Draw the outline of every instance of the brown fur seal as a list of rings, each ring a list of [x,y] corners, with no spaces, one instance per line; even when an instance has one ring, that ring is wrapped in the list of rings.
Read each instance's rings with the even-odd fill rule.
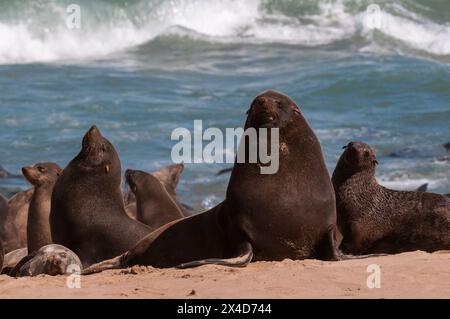
[[[9,199],[8,204],[8,212],[4,222],[2,231],[0,233],[4,248],[6,253],[10,252],[17,249],[27,247],[27,222],[29,205],[34,191],[34,187],[18,193]]]
[[[273,91],[266,91],[255,98],[249,110],[245,128],[272,128],[279,129],[279,170],[274,174],[261,174],[261,163],[235,163],[224,202],[208,211],[168,224],[155,231],[139,242],[133,249],[118,257],[92,266],[83,273],[88,274],[112,268],[118,268],[136,265],[149,265],[161,268],[178,266],[187,267],[211,263],[239,266],[244,266],[253,259],[275,261],[287,258],[294,259],[317,258],[327,260],[336,260],[340,256],[335,244],[336,221],[335,196],[320,144],[318,139],[293,100],[284,94]],[[249,154],[249,143],[245,143],[247,158]],[[273,133],[269,130],[267,138]],[[226,260],[237,256],[237,259]]]
[[[56,163],[39,163],[32,166],[22,168],[23,176],[33,185],[35,189],[29,206],[27,228],[27,245],[29,253],[32,253],[42,247],[52,243],[49,219],[52,192],[55,184],[61,172],[61,168]]]
[[[28,249],[26,248],[21,248],[8,253],[4,256],[3,268],[1,272],[1,274],[9,274],[12,269],[25,257],[28,255]]]
[[[130,188],[136,197],[137,211],[136,219],[141,222],[147,225],[153,230],[154,230],[170,222],[184,217],[184,216],[180,208],[174,199],[169,193],[164,185],[153,175],[142,171],[134,170],[126,170],[126,180]]]
[[[375,179],[375,172],[377,163],[375,151],[367,144],[359,142],[351,142],[346,146],[334,172],[332,179],[336,193],[338,220],[338,225],[343,237],[341,248],[345,253],[357,254],[378,253],[397,253],[416,250],[432,251],[450,249],[450,200],[442,195],[430,193],[406,191],[395,191],[380,186]]]
[[[180,203],[177,198],[176,192],[176,188],[178,184],[180,176],[184,169],[184,164],[174,164],[164,167],[157,171],[150,173],[145,174],[150,174],[159,180],[164,186],[166,190],[178,206],[182,212],[184,216],[188,216],[189,214],[187,211],[187,206]],[[135,219],[137,218],[137,211],[136,198],[133,192],[129,190],[124,193],[124,200],[126,208],[127,214],[131,217]]]
[[[80,270],[83,268],[80,260],[76,254],[69,249],[60,245],[51,244],[42,247],[36,251],[23,258],[10,272],[9,275],[14,277],[35,276],[44,274],[53,276],[71,273],[69,266],[75,266]]]
[[[113,145],[105,138],[94,125],[84,136],[80,153],[72,160],[62,172],[54,188],[51,203],[50,223],[53,242],[64,246],[74,251],[86,265],[110,258],[124,252],[133,247],[136,243],[150,232],[149,227],[131,218],[126,214],[121,189],[121,165],[119,157]]]

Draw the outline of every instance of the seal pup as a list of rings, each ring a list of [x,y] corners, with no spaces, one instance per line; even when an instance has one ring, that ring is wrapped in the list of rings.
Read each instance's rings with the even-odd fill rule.
[[[3,228],[0,232],[1,239],[6,253],[10,252],[17,249],[27,247],[27,222],[29,205],[34,191],[34,187],[16,194],[8,200],[8,211],[6,216],[4,219]]]
[[[192,211],[193,209],[187,205],[183,204],[179,202],[177,197],[176,190],[177,184],[178,186],[180,176],[184,169],[184,164],[174,164],[164,167],[157,171],[145,174],[150,174],[156,178],[162,183],[168,193],[182,212],[185,217],[190,215],[189,211]],[[137,211],[136,198],[132,190],[127,190],[124,194],[124,200],[126,208],[127,214],[132,218],[136,219]],[[129,186],[128,182],[126,186]]]
[[[76,254],[69,249],[63,246],[54,244],[50,244],[42,247],[25,257],[10,271],[9,275],[14,277],[35,276],[43,274],[52,276],[70,274],[74,268],[81,271],[82,267],[81,261]]]
[[[25,257],[28,255],[28,249],[26,248],[20,248],[22,249],[17,249],[11,252],[7,253],[4,257],[3,268],[1,272],[1,274],[9,274],[12,269]]]
[[[279,148],[270,150],[279,153],[279,170],[274,174],[261,174],[261,161],[257,162],[235,163],[228,186],[225,200],[217,206],[205,212],[164,225],[139,242],[133,249],[117,257],[89,267],[82,273],[89,274],[107,269],[128,267],[134,265],[148,265],[159,268],[178,267],[184,268],[211,263],[232,266],[245,266],[252,260],[278,261],[287,258],[294,259],[317,258],[327,260],[337,260],[340,256],[336,244],[336,215],[334,191],[319,141],[294,101],[284,94],[274,91],[266,91],[257,96],[252,103],[248,113],[245,129],[269,128],[266,138],[271,139],[272,129],[279,133]],[[246,159],[255,144],[244,143]],[[262,141],[269,145],[268,140]]]
[[[70,249],[79,256],[84,266],[118,255],[133,247],[136,243],[150,232],[149,227],[131,218],[126,214],[121,189],[121,163],[118,155],[113,145],[105,138],[101,134],[97,127],[93,126],[88,131],[83,138],[81,151],[67,166],[61,173],[56,183],[52,194],[50,220],[52,239],[54,243],[62,245]]]
[[[27,245],[29,253],[32,253],[42,247],[52,243],[49,219],[50,212],[51,198],[54,186],[61,172],[61,168],[56,163],[38,163],[34,165],[22,168],[23,176],[33,185],[35,189],[29,205],[27,228]]]
[[[147,225],[153,230],[174,220],[175,220],[185,217],[179,206],[167,190],[167,187],[162,184],[154,175],[138,170],[127,170],[125,175],[127,183],[135,196],[136,197],[137,211],[136,219],[141,222]]]
[[[343,237],[341,248],[343,252],[353,254],[384,253],[397,253],[417,250],[421,250],[429,252],[450,249],[450,199],[438,194],[409,191],[396,191],[380,186],[375,178],[376,165],[378,164],[375,151],[367,144],[360,142],[350,142],[341,156],[333,173],[332,179],[336,194],[338,225]]]

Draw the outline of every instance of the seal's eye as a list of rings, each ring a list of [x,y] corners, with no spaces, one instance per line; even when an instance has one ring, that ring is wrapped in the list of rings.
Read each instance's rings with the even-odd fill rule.
[[[40,166],[37,167],[37,168],[40,173],[44,173],[46,171],[44,167]]]

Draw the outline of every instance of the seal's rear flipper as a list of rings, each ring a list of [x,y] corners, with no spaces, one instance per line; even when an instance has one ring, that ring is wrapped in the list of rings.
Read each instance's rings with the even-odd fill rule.
[[[390,254],[385,254],[379,253],[381,254],[376,254],[358,255],[352,255],[342,254],[341,253],[340,260],[351,260],[364,259],[368,258],[377,257],[387,256]]]
[[[181,269],[191,268],[210,264],[226,266],[233,267],[244,267],[248,265],[251,261],[253,257],[253,248],[249,242],[245,242],[240,245],[239,256],[234,258],[224,259],[208,259],[189,262],[178,265],[176,268]]]
[[[100,262],[101,263],[94,264],[83,270],[82,270],[81,274],[84,275],[88,275],[97,273],[101,272],[105,270],[116,269],[124,268],[123,262],[124,258],[123,258],[125,254],[118,256],[111,259]]]

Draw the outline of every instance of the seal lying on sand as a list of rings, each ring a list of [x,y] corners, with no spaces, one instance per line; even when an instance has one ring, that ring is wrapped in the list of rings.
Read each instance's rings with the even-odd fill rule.
[[[28,249],[26,248],[21,248],[8,253],[4,256],[3,267],[1,274],[9,274],[12,269],[25,257],[28,255]]]
[[[49,219],[52,192],[55,184],[61,172],[61,168],[56,163],[39,163],[32,166],[22,168],[23,176],[36,187],[29,206],[27,228],[27,245],[29,253],[33,252],[44,246],[52,243]]]
[[[375,172],[377,163],[375,151],[367,144],[359,142],[351,142],[346,146],[333,174],[332,180],[336,193],[338,220],[338,225],[343,237],[341,248],[343,252],[354,254],[381,253],[397,253],[416,250],[423,250],[429,252],[440,250],[450,249],[450,200],[444,196],[431,193],[404,191],[395,191],[380,186],[375,179]]]
[[[134,194],[136,198],[137,208],[137,212],[136,219],[141,222],[147,225],[153,230],[154,230],[170,222],[184,217],[183,213],[174,198],[174,195],[171,196],[164,185],[153,175],[142,171],[132,170],[127,170],[125,175],[127,183]]]
[[[4,219],[3,228],[0,232],[1,239],[6,253],[10,252],[17,249],[27,247],[27,222],[29,205],[35,188],[31,188],[16,194],[8,200],[8,211],[6,216]]]
[[[103,137],[97,128],[93,125],[84,136],[80,153],[72,160],[62,172],[54,188],[51,203],[50,223],[53,242],[64,246],[74,251],[80,258],[85,266],[120,254],[133,247],[136,243],[150,232],[149,227],[131,218],[126,214],[121,189],[121,165],[119,157],[113,145]]]
[[[36,251],[23,258],[8,275],[15,277],[32,276],[43,274],[55,276],[58,275],[64,275],[72,272],[75,267],[79,272],[82,268],[81,261],[75,253],[63,246],[54,244],[50,244],[42,247]]]
[[[212,263],[234,266],[244,266],[252,260],[273,260],[315,258],[334,261],[340,257],[335,244],[336,216],[334,192],[324,159],[319,141],[293,100],[287,96],[274,91],[266,91],[255,98],[248,113],[245,129],[273,128],[279,135],[279,148],[270,150],[279,153],[279,170],[274,174],[261,174],[261,160],[257,163],[235,163],[227,191],[226,198],[222,203],[208,211],[173,222],[158,229],[139,242],[134,248],[122,255],[90,267],[83,274],[92,273],[112,268],[120,268],[136,265],[149,265],[160,268],[177,266],[186,267]],[[246,159],[255,144],[245,143]],[[274,131],[269,130],[264,141],[268,145]],[[223,259],[237,257],[231,260]]]

